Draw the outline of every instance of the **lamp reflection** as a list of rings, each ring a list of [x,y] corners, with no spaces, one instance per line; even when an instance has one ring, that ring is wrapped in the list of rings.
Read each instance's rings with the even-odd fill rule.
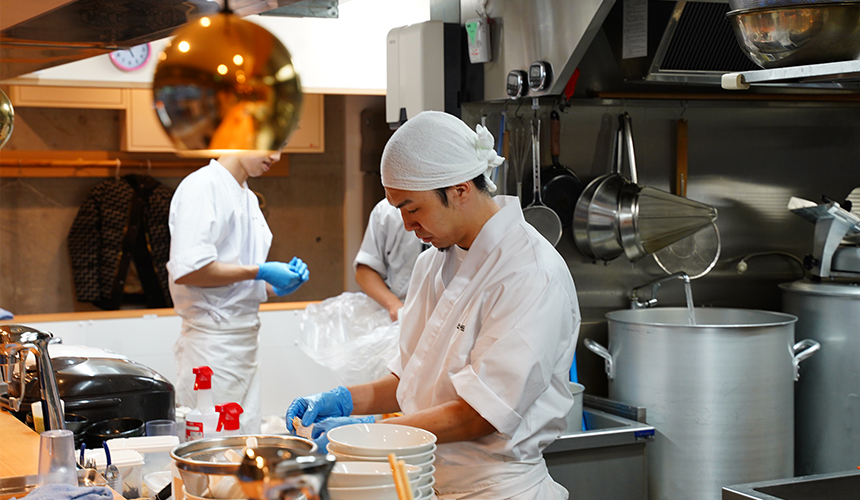
[[[215,157],[226,150],[272,151],[281,149],[297,123],[302,101],[299,78],[294,69],[290,54],[280,41],[262,27],[228,13],[222,13],[211,17],[208,28],[195,23],[177,32],[174,39],[160,56],[153,81],[155,105],[160,121],[182,155]]]

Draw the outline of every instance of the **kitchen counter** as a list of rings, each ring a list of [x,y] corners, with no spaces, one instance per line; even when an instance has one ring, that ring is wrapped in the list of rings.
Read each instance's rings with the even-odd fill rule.
[[[38,471],[38,460],[40,439],[39,435],[6,411],[0,410],[0,455],[0,478],[4,478],[36,475]],[[125,500],[119,493],[113,492],[114,500]],[[6,498],[4,494],[0,494],[0,498]]]
[[[722,487],[722,500],[857,500],[860,489],[860,470],[850,470],[842,472],[803,476],[784,479]]]
[[[23,324],[68,321],[81,321],[106,319],[145,318],[168,316],[177,316],[173,308],[159,308],[157,309],[129,309],[110,311],[87,311],[60,313],[17,315],[11,320],[1,320],[0,324]],[[286,302],[264,303],[260,305],[260,312],[273,311],[303,310],[307,305],[317,303],[318,301],[308,302]]]

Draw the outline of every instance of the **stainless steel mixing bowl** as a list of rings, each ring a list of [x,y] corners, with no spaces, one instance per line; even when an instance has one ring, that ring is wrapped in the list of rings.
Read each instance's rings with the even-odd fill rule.
[[[728,0],[730,10],[750,9],[759,8],[771,8],[785,6],[793,6],[813,4],[830,3],[858,2],[859,0],[773,0]]]
[[[227,476],[236,477],[240,468],[240,461],[232,462],[225,461],[224,453],[231,449],[240,457],[249,437],[257,438],[255,447],[281,448],[301,455],[316,451],[318,447],[315,443],[300,437],[276,435],[258,435],[252,436],[242,435],[218,438],[206,438],[185,443],[178,446],[171,451],[171,457],[174,461],[187,491],[193,495],[204,497],[210,497],[209,487]]]
[[[743,51],[755,63],[765,69],[792,66],[850,60],[860,58],[860,2],[842,2],[838,3],[819,3],[795,6],[795,5],[731,11],[726,14],[730,21]]]

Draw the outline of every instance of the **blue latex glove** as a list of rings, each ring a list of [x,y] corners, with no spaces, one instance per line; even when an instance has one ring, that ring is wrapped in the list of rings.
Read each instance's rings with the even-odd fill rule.
[[[288,429],[293,435],[295,431],[292,421],[295,416],[301,418],[302,425],[306,427],[329,417],[347,417],[352,413],[353,403],[351,393],[343,386],[339,386],[327,392],[320,393],[310,396],[297,398],[289,405],[286,415],[286,424]]]
[[[319,448],[319,452],[327,452],[327,446],[329,442],[327,436],[327,432],[334,428],[346,425],[362,423],[375,423],[374,415],[365,417],[334,417],[328,418],[314,424],[312,431],[312,438]]]
[[[262,263],[258,265],[259,269],[256,278],[264,280],[272,285],[274,290],[277,295],[282,296],[293,292],[299,288],[309,277],[309,272],[306,265],[299,259],[295,257],[288,263],[279,262],[275,261]]]

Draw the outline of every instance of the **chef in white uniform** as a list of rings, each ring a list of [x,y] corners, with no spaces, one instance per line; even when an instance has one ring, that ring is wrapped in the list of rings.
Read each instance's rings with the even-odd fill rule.
[[[167,264],[170,290],[176,312],[182,319],[182,332],[174,347],[177,367],[176,405],[194,408],[196,404],[193,368],[206,365],[213,370],[212,389],[215,405],[234,401],[242,406],[241,427],[243,433],[259,433],[261,424],[258,358],[259,305],[270,295],[283,296],[296,290],[308,277],[307,265],[295,257],[290,263],[265,261],[272,242],[272,234],[260,209],[256,196],[247,185],[247,178],[262,176],[280,157],[280,152],[224,155],[186,177],[179,185],[172,199],[169,214],[169,226],[171,237],[170,258]]]
[[[567,384],[581,319],[574,285],[565,262],[548,241],[524,220],[516,197],[491,197],[490,173],[503,160],[494,153],[492,136],[480,124],[474,132],[454,116],[438,112],[424,112],[409,120],[396,131],[383,151],[382,179],[388,201],[401,211],[406,228],[437,249],[421,253],[415,266],[401,320],[400,355],[388,366],[392,373],[370,383],[296,399],[286,413],[289,428],[293,416],[300,416],[304,426],[315,422],[313,436],[323,445],[327,429],[372,417],[348,417],[402,411],[404,415],[385,421],[427,429],[437,435],[435,490],[441,499],[500,499],[537,500],[566,499],[569,493],[550,478],[541,452],[566,429],[565,418],[574,403]]]
[[[413,267],[418,256],[427,246],[412,233],[405,230],[400,212],[384,198],[372,209],[361,246],[354,262],[356,273],[355,278],[362,291],[387,310],[392,321],[396,321],[406,295]]]

